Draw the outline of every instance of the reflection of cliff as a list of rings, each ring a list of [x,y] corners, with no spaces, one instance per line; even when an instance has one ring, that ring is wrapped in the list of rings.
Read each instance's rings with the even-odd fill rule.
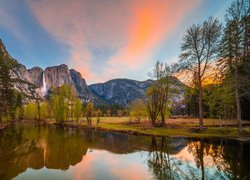
[[[89,148],[96,149],[104,149],[114,153],[122,154],[127,153],[131,153],[140,150],[144,150],[149,151],[151,146],[151,137],[130,136],[125,134],[98,132],[87,132],[73,129],[63,130],[62,128],[50,127],[43,127],[26,126],[20,127],[13,128],[3,136],[0,137],[0,179],[10,179],[25,171],[27,168],[40,169],[44,167],[51,169],[56,169],[67,170],[70,165],[74,165],[80,162]],[[169,153],[176,153],[180,148],[171,148]],[[186,147],[186,142],[182,143],[182,147]],[[158,137],[156,140],[161,141]],[[171,141],[167,142],[171,144]]]
[[[16,176],[20,173],[24,171],[29,167],[36,169],[39,169],[43,167],[42,154],[42,153],[41,149],[37,149],[36,146],[35,142],[32,140],[25,140],[22,136],[22,130],[20,130],[16,132],[15,131],[15,135],[11,134],[7,134],[4,136],[0,136],[0,179],[10,179]]]
[[[71,165],[75,165],[80,162],[85,163],[83,158],[89,149],[103,149],[118,154],[123,154],[135,152],[139,150],[149,151],[148,165],[155,175],[155,177],[177,177],[178,173],[184,175],[179,165],[185,164],[185,160],[180,158],[182,153],[186,159],[189,155],[193,160],[191,161],[196,165],[196,169],[190,169],[190,171],[200,171],[201,177],[206,178],[207,174],[205,168],[210,167],[215,167],[228,174],[232,174],[235,177],[246,177],[248,170],[250,144],[243,144],[241,143],[229,144],[233,141],[225,141],[227,140],[209,142],[204,140],[198,141],[168,138],[156,138],[150,137],[132,136],[124,134],[100,132],[87,132],[82,130],[70,129],[65,129],[53,127],[25,126],[23,127],[19,126],[5,131],[0,135],[0,179],[10,179],[27,170],[27,168],[38,169],[45,167],[51,169],[56,169],[67,170]]]
[[[19,130],[14,133],[3,136],[0,137],[0,179],[10,179],[25,171],[27,168],[40,169],[44,167],[55,169],[60,169],[64,170],[68,169],[70,165],[74,165],[81,161],[84,154],[86,154],[88,146],[83,142],[81,137],[76,134],[68,135],[62,131],[52,131],[48,131],[44,128],[25,128],[25,130]]]
[[[132,136],[124,134],[116,133],[93,133],[91,137],[92,141],[93,141],[90,145],[91,148],[98,149],[104,149],[109,151],[113,153],[120,154],[131,153],[140,150],[150,151],[152,141],[152,137],[150,136],[143,136],[145,137],[139,136]],[[174,154],[178,153],[181,149],[188,145],[186,140],[179,140],[177,141],[172,138],[166,138],[166,141],[169,147],[169,154]],[[157,142],[162,140],[160,139],[162,138],[155,138]]]
[[[68,169],[70,165],[74,165],[81,161],[84,154],[85,155],[86,154],[88,147],[88,145],[84,143],[83,138],[75,134],[68,136],[63,133],[59,136],[51,134],[50,135],[49,137],[54,137],[52,138],[48,138],[47,141],[48,144],[46,152],[47,152],[45,158],[45,165],[47,168],[54,169],[60,169],[64,170]]]

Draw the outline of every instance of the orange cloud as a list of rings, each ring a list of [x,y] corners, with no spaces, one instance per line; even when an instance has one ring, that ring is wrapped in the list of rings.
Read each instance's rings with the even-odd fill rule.
[[[113,73],[114,75],[122,71],[121,67],[126,71],[132,70],[145,69],[146,64],[151,64],[151,62],[157,60],[152,58],[163,43],[180,24],[187,13],[189,12],[199,4],[199,0],[191,1],[172,1],[160,0],[154,1],[148,0],[133,4],[132,11],[133,16],[132,17],[129,25],[129,29],[127,38],[128,40],[124,47],[119,50],[109,61],[111,67],[109,71]]]
[[[147,179],[152,175],[148,172],[147,165],[135,158],[132,158],[138,156],[138,153],[135,153],[129,154],[125,156],[117,155],[104,150],[91,150],[94,152],[89,152],[84,156],[83,157],[82,161],[75,165],[76,166],[71,166],[69,170],[74,177],[74,179],[94,179],[100,176],[100,174],[101,170],[105,171],[105,173],[109,174],[113,177],[111,178],[120,179],[134,179],[132,180],[141,179]],[[93,171],[99,167],[97,165],[105,167],[105,169],[101,169],[99,173],[98,175],[98,171]],[[106,174],[101,174],[105,176],[106,178]]]
[[[37,1],[27,0],[34,14],[41,26],[60,42],[67,45],[69,54],[68,62],[69,66],[79,71],[87,81],[101,81],[116,77],[126,76],[129,74],[145,69],[153,60],[154,55],[164,42],[178,26],[186,15],[188,13],[199,4],[200,0],[142,0],[132,1],[134,0],[122,1],[96,1],[76,0],[72,1],[64,0],[43,0]],[[96,48],[101,49],[110,48],[114,50],[112,55],[101,61],[97,59],[91,50]]]

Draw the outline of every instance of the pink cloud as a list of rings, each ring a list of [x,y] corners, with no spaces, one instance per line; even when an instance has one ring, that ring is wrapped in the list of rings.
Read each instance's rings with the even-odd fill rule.
[[[131,154],[124,156],[113,154],[107,151],[101,150],[102,151],[96,150],[93,151],[95,152],[89,152],[84,156],[83,157],[82,161],[77,164],[69,169],[73,175],[75,180],[76,179],[85,179],[83,178],[91,179],[95,179],[97,175],[97,172],[95,172],[96,166],[101,164],[102,166],[106,168],[101,170],[105,170],[107,174],[111,174],[114,178],[119,179],[131,179],[135,180],[140,179],[148,179],[151,175],[148,171],[147,166],[136,160],[133,160],[132,156],[136,156],[139,154]]]
[[[112,69],[118,69],[119,66],[125,67],[129,69],[136,69],[146,63],[149,63],[153,55],[164,41],[172,32],[182,21],[186,14],[199,4],[199,0],[191,1],[168,1],[164,0],[152,1],[149,0],[139,4],[134,4],[133,11],[134,15],[130,25],[129,24],[130,29],[128,33],[128,43],[110,59],[110,64],[112,65]]]
[[[171,33],[182,21],[186,14],[199,4],[200,0],[188,0],[184,1],[180,0],[173,1],[167,0],[107,1],[94,1],[76,0],[72,1],[64,0],[43,0],[37,1],[27,0],[35,16],[43,28],[59,41],[67,45],[70,56],[68,60],[68,64],[80,72],[87,81],[101,81],[116,77],[122,76],[128,73],[132,73],[144,67],[152,61],[153,55]],[[113,55],[104,61],[94,60],[94,55],[91,51],[91,48],[110,48],[115,50]],[[99,72],[92,71],[96,65]]]

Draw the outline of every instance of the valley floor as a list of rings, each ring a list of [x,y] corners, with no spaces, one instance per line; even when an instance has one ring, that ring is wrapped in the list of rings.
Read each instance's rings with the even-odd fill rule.
[[[150,123],[148,119],[144,118],[139,122],[137,122],[129,117],[101,117],[99,124],[97,126],[97,119],[92,117],[92,126],[90,127],[86,124],[86,119],[80,119],[78,122],[74,121],[66,121],[62,126],[95,130],[104,131],[109,131],[125,133],[136,135],[145,135],[162,136],[181,137],[204,138],[214,138],[219,137],[235,139],[246,141],[250,141],[250,121],[243,121],[243,132],[241,136],[238,133],[236,120],[222,120],[221,122],[222,126],[220,127],[220,119],[204,119],[204,123],[205,129],[202,131],[199,130],[198,123],[198,119],[192,118],[173,118],[166,120],[166,127],[153,127]],[[42,121],[43,124],[52,125],[56,124],[55,120],[47,120]],[[25,122],[29,122],[27,119]]]

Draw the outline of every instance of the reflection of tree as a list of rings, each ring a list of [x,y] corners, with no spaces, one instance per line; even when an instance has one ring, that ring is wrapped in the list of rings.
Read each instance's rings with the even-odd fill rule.
[[[216,167],[218,171],[216,172],[222,171],[224,175],[223,176],[224,178],[239,179],[248,179],[250,176],[249,163],[250,151],[243,151],[243,149],[249,149],[249,148],[249,144],[245,143],[245,148],[243,142],[237,142],[229,141],[233,144],[229,144],[228,145],[228,140],[213,141],[212,143],[204,140],[199,141],[189,143],[188,147],[188,151],[192,154],[196,163],[197,167],[201,169],[201,177],[202,179],[206,178],[205,168],[207,164],[205,163],[210,163],[210,166]],[[212,159],[205,159],[203,158],[208,157]],[[209,161],[210,162],[206,162],[206,160]],[[207,174],[210,175],[212,174]]]
[[[166,140],[164,137],[160,139],[159,145],[158,145],[155,137],[152,137],[152,142],[148,161],[148,165],[150,169],[152,169],[157,179],[163,179],[170,178],[172,177],[171,173],[171,169],[169,156],[167,147]]]
[[[198,168],[201,168],[201,179],[204,179],[205,175],[204,168],[204,153],[208,153],[207,148],[205,148],[203,140],[196,142],[194,142],[190,143],[188,147],[189,153],[190,151],[193,155]]]
[[[182,169],[183,162],[182,161],[172,157],[171,159],[170,155],[171,147],[170,141],[169,143],[166,138],[163,137],[158,139],[154,137],[152,137],[151,145],[149,149],[148,166],[152,171],[155,176],[155,179],[194,179],[195,175],[194,173],[193,175],[191,169],[189,173],[183,171],[187,170],[192,168],[187,164],[186,163],[185,169]]]
[[[181,162],[176,160],[177,159],[171,159],[169,155],[170,149],[169,150],[170,145],[167,141],[166,138],[163,137],[159,139],[152,137],[151,145],[149,149],[148,166],[152,171],[155,176],[156,179],[180,179],[180,176],[186,179],[189,179],[188,175],[185,174],[179,166],[180,164],[181,166]]]
[[[67,129],[52,127],[27,126],[25,127],[19,126],[15,128],[9,129],[0,134],[0,179],[11,179],[26,170],[27,168],[40,169],[44,167],[56,169],[68,169],[70,165],[74,165],[82,160],[82,158],[86,153],[88,148],[99,149],[104,149],[119,154],[131,153],[142,149],[150,152],[147,160],[148,166],[154,174],[156,179],[193,179],[197,178],[197,173],[192,164],[181,159],[175,158],[175,154],[185,147],[187,141],[182,141],[174,139],[149,137],[131,136],[123,134],[111,133],[101,133],[71,129]],[[201,170],[202,177],[205,178],[209,175],[209,178],[215,175],[207,174],[205,170],[208,164],[206,156],[212,157],[213,167],[217,167],[216,173],[219,177],[221,172],[225,178],[242,179],[250,179],[249,169],[250,143],[234,142],[227,140],[215,141],[209,142],[205,140],[189,142],[188,150],[193,156],[197,165]]]
[[[25,139],[23,136],[25,132],[23,127],[18,127],[20,128],[13,128],[7,129],[4,133],[0,135],[0,179],[11,179],[16,176],[21,172],[26,171],[27,167],[31,167],[35,169],[37,168],[41,168],[43,165],[41,159],[42,158],[41,154],[41,150],[37,149],[35,141],[31,139]]]
[[[250,170],[249,166],[250,158],[250,144],[248,143],[238,142],[234,142],[226,140],[225,140],[223,144],[224,149],[223,154],[223,158],[224,158],[227,165],[225,169],[225,171],[231,174],[231,178],[234,179],[250,179]]]
[[[40,169],[44,166],[48,168],[59,169],[68,169],[70,165],[74,165],[82,160],[83,155],[85,155],[87,151],[89,144],[84,141],[82,136],[77,133],[71,132],[67,130],[66,131],[61,128],[54,128],[49,130],[45,127],[41,127],[37,126],[35,127],[29,126],[31,127],[24,127],[12,128],[6,131],[4,136],[0,136],[0,179],[11,179],[19,174],[19,173],[24,172],[27,168]]]
[[[86,154],[88,147],[88,143],[84,143],[83,138],[79,136],[77,132],[72,132],[72,130],[64,130],[60,128],[57,129],[53,131],[49,131],[49,135],[45,142],[47,143],[46,150],[45,161],[44,163],[47,168],[59,169],[63,169],[64,170],[68,169],[70,165],[74,165],[81,161],[84,154],[85,155]]]

